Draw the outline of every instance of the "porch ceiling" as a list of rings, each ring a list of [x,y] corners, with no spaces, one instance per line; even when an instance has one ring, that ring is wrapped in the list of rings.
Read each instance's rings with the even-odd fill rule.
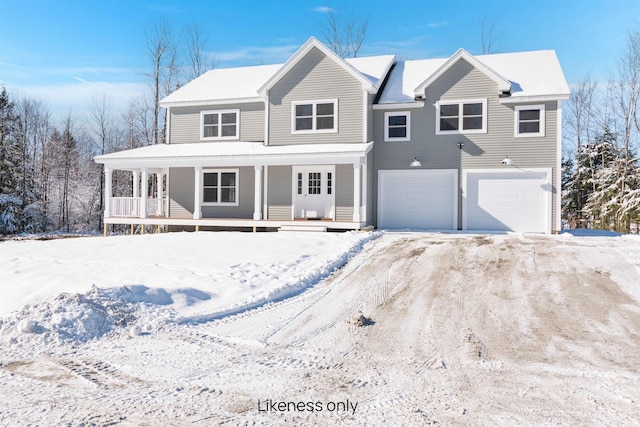
[[[161,144],[132,149],[94,157],[94,161],[113,169],[128,169],[202,166],[203,167],[236,166],[291,165],[321,164],[334,164],[363,163],[366,156],[373,146],[373,142],[363,143],[323,144],[307,144],[276,146],[267,146],[262,143],[248,142],[201,142],[186,144]]]

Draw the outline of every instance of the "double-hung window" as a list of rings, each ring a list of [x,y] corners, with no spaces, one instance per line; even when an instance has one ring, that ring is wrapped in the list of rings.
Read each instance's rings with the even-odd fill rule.
[[[402,111],[400,112],[385,112],[384,117],[385,120],[384,125],[384,140],[388,142],[391,141],[410,141],[410,111]]]
[[[292,102],[292,133],[326,133],[337,132],[338,126],[338,102],[337,99],[330,100],[306,101]]]
[[[205,111],[201,111],[201,140],[239,139],[239,110],[235,110],[227,110]]]
[[[436,104],[436,134],[453,134],[476,133],[487,133],[487,99],[479,99],[477,100],[451,101],[438,101]]]
[[[537,105],[515,106],[515,137],[545,137],[545,106],[543,105]]]
[[[238,206],[238,169],[223,169],[221,170],[203,170],[203,178],[202,201],[204,205],[219,205]]]

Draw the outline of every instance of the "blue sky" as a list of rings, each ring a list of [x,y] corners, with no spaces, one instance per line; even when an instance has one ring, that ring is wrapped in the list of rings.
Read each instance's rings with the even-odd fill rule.
[[[0,83],[14,96],[31,96],[45,101],[54,113],[79,112],[87,109],[94,98],[106,95],[115,110],[124,108],[132,97],[141,96],[146,89],[144,72],[150,68],[144,49],[144,31],[165,18],[178,38],[185,25],[197,23],[206,31],[209,39],[207,47],[218,68],[283,62],[312,35],[323,41],[321,30],[328,8],[334,8],[338,13],[351,10],[370,19],[362,55],[395,54],[404,59],[447,57],[462,47],[474,54],[482,53],[480,29],[482,20],[494,26],[496,53],[555,48],[570,85],[577,82],[589,72],[596,80],[605,81],[623,50],[628,32],[640,28],[640,0],[411,0],[336,1],[332,0],[202,0],[198,1],[122,0],[0,0]]]

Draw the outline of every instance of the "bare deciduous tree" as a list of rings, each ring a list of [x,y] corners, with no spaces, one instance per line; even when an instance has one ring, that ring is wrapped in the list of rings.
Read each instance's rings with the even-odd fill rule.
[[[322,26],[322,32],[325,40],[329,47],[338,55],[343,58],[352,57],[357,57],[364,41],[369,23],[369,18],[365,18],[352,11],[340,13],[333,8],[329,8],[326,14],[326,19]]]
[[[179,71],[177,58],[178,54],[177,48],[173,39],[171,28],[165,19],[164,20],[145,31],[145,45],[147,54],[152,66],[152,72],[146,75],[150,78],[150,84],[152,88],[153,105],[152,136],[152,143],[156,144],[163,141],[160,140],[161,115],[159,102],[161,98],[177,88],[178,84],[177,80]]]
[[[187,78],[188,80],[192,80],[203,74],[207,71],[215,67],[215,58],[209,59],[206,52],[206,45],[208,41],[207,37],[201,26],[196,23],[194,23],[185,28],[184,39],[185,49],[187,56],[189,66]]]
[[[481,27],[481,34],[482,54],[489,54],[496,53],[495,43],[504,36],[500,33],[496,33],[495,25],[492,19],[489,23],[485,15],[481,21],[480,25]]]

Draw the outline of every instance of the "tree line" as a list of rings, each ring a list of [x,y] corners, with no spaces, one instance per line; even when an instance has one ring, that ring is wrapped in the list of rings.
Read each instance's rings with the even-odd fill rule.
[[[596,82],[588,75],[573,88],[565,109],[562,172],[562,210],[564,226],[571,228],[593,228],[627,233],[632,232],[638,233],[640,225],[640,159],[638,155],[640,127],[640,114],[637,108],[640,95],[640,29],[628,33],[626,45],[608,81]]]

